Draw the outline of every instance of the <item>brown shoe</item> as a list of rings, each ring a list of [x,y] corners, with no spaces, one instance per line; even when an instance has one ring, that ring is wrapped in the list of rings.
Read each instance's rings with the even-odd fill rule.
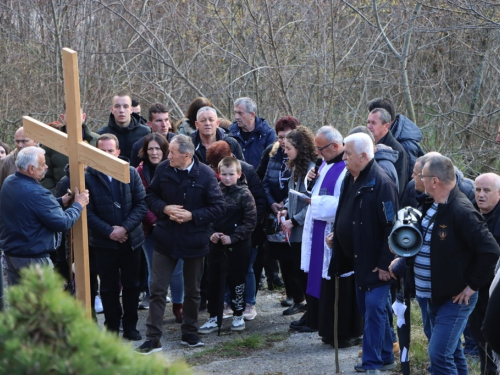
[[[183,319],[183,305],[182,303],[178,304],[174,303],[173,302],[172,311],[175,317],[175,321],[178,323],[182,323]]]

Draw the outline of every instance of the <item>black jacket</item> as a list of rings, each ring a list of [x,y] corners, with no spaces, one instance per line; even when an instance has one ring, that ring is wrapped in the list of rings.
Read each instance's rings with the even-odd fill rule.
[[[146,202],[150,210],[158,217],[153,234],[155,241],[155,250],[161,253],[167,254],[175,258],[195,258],[205,256],[209,250],[209,233],[211,224],[221,217],[225,213],[224,199],[221,193],[215,174],[212,169],[202,163],[194,156],[194,165],[185,179],[181,182],[175,169],[170,166],[170,160],[164,161],[158,165],[151,184],[147,187]],[[172,220],[163,213],[164,206],[173,204],[180,205],[192,213],[192,221],[180,224]]]
[[[130,165],[133,167],[137,168],[142,160],[139,158],[138,154],[141,149],[143,145],[144,139],[147,136],[143,136],[143,137],[134,143],[132,147],[130,159]],[[170,143],[175,134],[170,132],[167,135],[167,141]]]
[[[492,279],[495,266],[500,254],[499,246],[480,215],[466,196],[455,186],[449,196],[446,204],[439,204],[436,215],[431,236],[431,273],[432,299],[433,303],[442,303],[461,293],[467,285],[472,289],[476,291]],[[423,207],[422,218],[431,206],[432,202],[426,202]]]
[[[286,163],[287,157],[281,147],[278,147],[275,154],[270,157],[269,160],[263,181],[263,185],[266,193],[268,206],[269,207],[274,203],[279,203],[288,198],[288,180],[291,175],[291,171],[287,169],[289,173],[286,173],[285,179],[280,179],[281,170],[283,163]]]
[[[134,167],[129,167],[130,173],[130,184],[118,182],[120,191],[121,202],[119,203],[120,209],[114,199],[108,176],[88,166],[85,176],[86,187],[90,193],[90,200],[87,208],[87,212],[89,231],[89,246],[112,248],[119,249],[119,243],[110,239],[109,236],[113,230],[112,225],[118,225],[122,226],[127,230],[129,239],[132,249],[139,247],[144,241],[144,236],[142,226],[142,221],[147,212],[147,207],[144,200],[145,196],[145,191],[139,175]],[[120,223],[116,222],[117,215],[121,215],[124,220]]]
[[[256,172],[260,179],[263,181],[264,178],[267,170],[270,159],[270,154],[274,146],[274,144],[270,144],[263,152],[261,158],[261,160],[258,167],[257,166]]]
[[[242,176],[240,177],[239,184],[247,185],[248,189],[254,198],[257,211],[257,222],[261,223],[264,217],[267,212],[267,200],[265,191],[262,183],[260,179],[256,173],[253,166],[241,160],[240,162],[242,169]]]
[[[143,137],[151,133],[150,128],[140,123],[140,115],[132,112],[131,121],[128,127],[121,127],[117,125],[113,114],[111,112],[109,119],[108,125],[101,128],[96,132],[100,135],[107,133],[113,134],[119,139],[119,147],[121,151],[120,155],[128,159],[131,158],[133,144]]]
[[[500,326],[499,322],[500,310],[500,284],[497,284],[490,296],[484,319],[482,328],[482,332],[488,344],[496,353],[500,353]]]
[[[394,164],[395,168],[398,175],[399,192],[398,197],[402,197],[406,186],[408,181],[408,156],[405,150],[401,145],[394,137],[390,131],[376,144],[383,144],[390,147],[395,150],[399,152],[397,161]]]
[[[232,153],[236,159],[241,160],[245,160],[242,150],[238,142],[233,138],[229,136],[219,127],[216,132],[216,141],[223,140],[227,142],[230,147]],[[205,147],[202,143],[199,135],[199,131],[197,130],[190,134],[192,140],[195,147],[195,153],[199,160],[204,164],[208,164],[206,157],[206,151]]]
[[[244,184],[240,184],[227,187],[221,181],[219,184],[225,203],[226,213],[213,224],[213,230],[211,234],[215,232],[220,232],[230,236],[232,244],[249,239],[257,223],[257,213],[255,203],[251,193]]]
[[[329,271],[330,275],[341,274],[351,271],[353,264],[357,286],[364,290],[369,290],[389,283],[378,279],[378,272],[372,272],[376,267],[388,272],[388,267],[394,258],[388,247],[388,240],[398,208],[398,198],[395,184],[373,159],[365,168],[358,178],[362,178],[362,186],[355,195],[353,207],[346,207],[344,186],[350,185],[353,178],[351,174],[347,172],[343,182],[343,186],[336,215],[334,234],[338,221],[338,217],[343,214],[344,210],[353,210],[353,229],[354,261],[353,263],[341,250],[337,235],[334,236],[334,242],[333,246],[335,255],[331,262]]]

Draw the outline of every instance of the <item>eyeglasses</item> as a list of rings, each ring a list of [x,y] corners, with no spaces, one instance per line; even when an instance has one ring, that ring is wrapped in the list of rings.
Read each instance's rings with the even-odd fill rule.
[[[15,142],[16,144],[21,143],[25,144],[31,141],[31,139],[22,139],[18,140],[15,140]]]
[[[327,148],[328,147],[335,143],[336,142],[332,142],[328,144],[327,145],[322,147],[317,147],[316,145],[316,149],[320,152]]]
[[[423,180],[425,180],[423,179],[427,177],[429,178],[433,178],[438,176],[426,175],[424,175],[420,173],[419,176],[420,179]]]

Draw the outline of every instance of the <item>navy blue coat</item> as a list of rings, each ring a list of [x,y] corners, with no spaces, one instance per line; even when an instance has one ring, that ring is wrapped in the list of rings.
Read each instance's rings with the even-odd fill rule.
[[[169,255],[174,258],[195,258],[207,255],[209,251],[209,237],[210,225],[223,216],[225,209],[225,202],[213,170],[199,161],[197,157],[193,156],[194,164],[185,179],[181,182],[175,169],[170,166],[170,161],[166,160],[159,164],[150,185],[147,188],[146,202],[150,210],[158,217],[153,233],[155,241],[155,251]],[[188,222],[179,224],[163,212],[165,205],[181,205],[182,207],[192,213],[192,220]]]
[[[62,201],[55,198],[50,191],[41,186],[37,181],[30,177],[16,171],[14,175],[9,176],[4,182],[1,190],[0,227],[0,246],[7,256],[39,258],[48,256],[50,251],[55,250],[61,237],[58,233],[68,230],[79,218],[83,207],[78,203],[74,203],[64,211],[61,205]]]
[[[145,191],[140,177],[135,168],[129,166],[130,174],[130,183],[127,184],[119,182],[121,201],[121,208],[116,207],[107,175],[104,174],[88,166],[85,176],[86,187],[89,191],[90,199],[87,209],[88,224],[89,230],[89,246],[112,248],[116,249],[119,248],[119,242],[110,239],[109,237],[113,230],[112,225],[118,225],[122,226],[127,230],[129,239],[132,249],[135,249],[143,244],[144,240],[144,235],[142,227],[142,221],[148,211],[147,206],[144,200],[145,196]],[[122,215],[123,219],[121,223],[116,222],[116,215]]]
[[[262,154],[266,147],[276,141],[276,133],[269,125],[266,120],[258,117],[255,117],[255,128],[250,137],[246,142],[241,135],[241,131],[236,122],[232,123],[229,127],[229,134],[237,140],[242,149],[245,161],[250,164],[257,170],[261,160]]]

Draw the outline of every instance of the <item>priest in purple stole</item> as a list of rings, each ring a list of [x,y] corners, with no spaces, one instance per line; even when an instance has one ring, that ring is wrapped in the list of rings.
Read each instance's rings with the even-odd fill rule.
[[[340,133],[334,128],[330,126],[324,126],[318,130],[315,139],[316,148],[324,160],[318,171],[314,184],[311,190],[311,203],[307,212],[303,231],[301,261],[301,269],[308,274],[306,295],[308,306],[304,325],[311,330],[317,330],[324,343],[333,345],[334,331],[334,316],[335,282],[328,274],[329,265],[332,258],[332,249],[327,246],[325,239],[332,229],[337,209],[341,186],[346,172],[345,165],[342,160],[343,152],[343,139]],[[353,272],[344,274],[340,279],[338,334],[340,347],[346,347],[359,344],[363,329],[362,319],[357,306]],[[315,173],[311,172],[310,177]]]

